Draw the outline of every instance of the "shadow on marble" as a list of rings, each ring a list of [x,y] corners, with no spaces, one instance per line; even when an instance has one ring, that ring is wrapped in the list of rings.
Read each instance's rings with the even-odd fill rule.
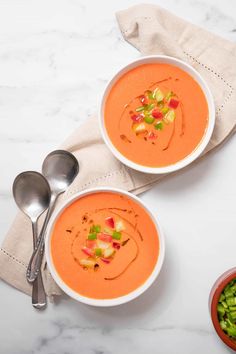
[[[189,166],[182,170],[166,177],[160,182],[161,186],[157,191],[161,194],[175,194],[175,196],[180,194],[187,193],[198,185],[202,183],[205,179],[207,180],[209,174],[211,174],[213,168],[215,163],[214,158],[215,160],[217,151],[213,151],[205,158],[201,160],[195,162]],[[156,187],[158,188],[159,183]]]

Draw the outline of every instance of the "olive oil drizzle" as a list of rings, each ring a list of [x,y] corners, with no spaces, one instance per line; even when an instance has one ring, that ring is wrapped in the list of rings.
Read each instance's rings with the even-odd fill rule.
[[[129,234],[128,234],[131,239],[135,242],[136,246],[136,251],[135,255],[132,259],[122,271],[116,275],[112,277],[106,277],[103,279],[108,280],[114,280],[118,278],[119,277],[124,274],[131,265],[137,258],[139,254],[139,246],[136,240]]]
[[[130,106],[135,100],[139,99],[140,95],[137,96],[133,98],[126,104],[125,105],[123,110],[121,114],[118,122],[118,127],[120,131],[120,127],[121,121],[123,117],[127,110]],[[155,85],[157,85],[163,82],[165,82],[171,80],[171,78],[167,78],[160,80],[156,82],[154,82],[147,88],[150,89]]]
[[[181,128],[180,137],[182,137],[184,135],[185,131],[185,121],[184,110],[183,105],[181,100],[180,99],[181,119]],[[119,131],[120,129],[120,127],[121,121],[128,108],[130,108],[130,105],[136,100],[140,97],[140,95],[132,99],[125,105],[118,122]],[[162,150],[163,151],[167,151],[170,146],[172,141],[175,134],[175,120],[173,123],[173,126],[171,134],[167,144]],[[168,77],[170,78],[165,78],[165,79],[154,82],[148,87],[147,91],[161,83],[169,81],[173,79],[172,77]],[[128,143],[132,143],[132,142],[125,134],[121,134],[120,137],[123,141]],[[178,97],[176,94],[175,96],[178,98]],[[155,145],[155,143],[151,143],[154,145]]]
[[[120,217],[122,219],[132,227],[133,227],[134,231],[136,231],[137,226],[135,226],[137,225],[130,222],[130,221],[119,214],[113,211],[110,212],[115,215]],[[142,242],[143,240],[143,238],[140,232],[138,232],[139,236],[141,240]]]
[[[171,143],[175,133],[175,119],[172,125],[172,130],[169,140],[167,144],[163,149],[163,151],[166,151],[169,147]]]
[[[96,213],[102,211],[108,210],[113,214],[120,217],[122,219],[132,227],[135,233],[136,232],[137,233],[141,241],[143,242],[143,237],[141,233],[137,227],[137,215],[132,207],[129,209],[113,207],[109,207],[107,208],[103,208],[95,209],[94,212]],[[134,242],[136,246],[136,252],[134,257],[120,273],[113,277],[106,277],[103,279],[108,280],[114,280],[116,279],[125,273],[125,272],[130,266],[137,258],[139,254],[139,246],[137,242],[133,236],[125,231],[121,231],[129,237],[128,239],[124,241],[124,244],[120,243],[123,248],[131,238]],[[81,232],[80,229],[75,235],[71,243],[71,254],[75,262],[80,266],[79,260],[76,256],[73,249],[75,243],[77,239],[80,236]],[[123,212],[130,213],[134,213],[134,216],[136,220],[135,224],[134,224],[124,217],[118,213],[118,211]],[[93,214],[93,212],[90,213]]]
[[[181,130],[180,137],[184,135],[185,131],[185,118],[184,109],[182,101],[180,101],[181,117],[182,120],[181,125]]]
[[[72,240],[71,247],[71,254],[75,262],[79,265],[80,265],[79,262],[79,260],[74,253],[73,249],[74,245],[74,244],[76,240],[79,236],[80,235],[80,231],[78,231],[75,236]]]

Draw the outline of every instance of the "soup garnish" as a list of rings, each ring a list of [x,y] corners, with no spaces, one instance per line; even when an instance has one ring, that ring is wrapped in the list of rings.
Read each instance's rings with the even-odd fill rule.
[[[122,232],[126,229],[122,220],[115,221],[113,217],[107,217],[105,220],[106,227],[102,230],[101,225],[94,225],[90,228],[90,232],[87,237],[86,244],[82,248],[82,250],[87,257],[79,260],[79,264],[85,269],[91,268],[96,271],[101,265],[100,261],[104,262],[105,264],[109,264],[115,256],[116,251],[120,249],[120,247],[125,245],[129,239],[127,239],[123,242],[121,242]]]
[[[142,138],[146,141],[151,140],[156,140],[158,137],[157,131],[160,131],[164,129],[165,125],[174,124],[176,117],[176,112],[175,112],[179,105],[180,101],[175,92],[170,91],[166,88],[165,92],[157,86],[152,90],[149,89],[139,96],[138,96],[125,105],[124,111],[122,112],[121,119],[126,116],[124,115],[129,108],[129,118],[133,121],[132,125],[132,129],[138,138]],[[168,149],[170,144],[173,137],[172,133],[166,146],[163,147],[163,151],[164,150]],[[121,134],[121,139],[131,142],[124,134]],[[182,124],[182,128],[180,135],[184,135],[184,124]],[[180,104],[181,116],[182,121],[183,119],[183,113]],[[134,111],[130,110],[131,104]]]
[[[220,325],[223,331],[229,336],[233,338],[236,338],[236,279],[234,279],[226,286],[220,296],[217,307],[217,311]]]

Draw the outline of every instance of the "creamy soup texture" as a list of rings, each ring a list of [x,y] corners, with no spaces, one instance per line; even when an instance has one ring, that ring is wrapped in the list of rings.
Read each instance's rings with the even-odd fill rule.
[[[162,63],[154,63],[141,65],[127,72],[117,80],[111,89],[105,102],[104,113],[105,126],[108,135],[112,143],[121,154],[133,162],[144,166],[155,167],[161,167],[174,164],[192,153],[198,146],[204,137],[208,124],[208,105],[204,94],[198,83],[188,74],[176,66]]]
[[[81,295],[91,298],[100,299],[110,299],[128,294],[143,284],[152,273],[159,256],[159,237],[154,222],[144,208],[138,203],[124,195],[110,192],[99,192],[89,194],[75,201],[64,210],[57,220],[52,232],[51,243],[51,255],[54,266],[60,278],[72,289]]]

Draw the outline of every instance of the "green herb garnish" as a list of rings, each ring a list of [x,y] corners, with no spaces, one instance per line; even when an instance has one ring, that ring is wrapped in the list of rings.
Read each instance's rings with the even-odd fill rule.
[[[156,105],[152,103],[147,105],[146,104],[145,109],[149,111],[152,110],[155,106]]]
[[[99,257],[102,256],[102,249],[100,248],[95,248],[95,255]]]
[[[171,91],[167,93],[166,98],[165,96],[166,101],[170,101],[169,100],[173,95],[174,97],[174,93]]]
[[[93,225],[90,229],[90,233],[97,233],[101,232],[101,226],[99,225]]]
[[[161,110],[162,114],[164,115],[169,111],[169,107],[163,107]]]
[[[219,322],[222,329],[227,335],[231,337],[236,338],[236,279],[234,279],[226,286],[220,296],[217,306],[217,310]]]
[[[139,106],[141,107],[137,107],[135,110],[136,112],[140,112],[146,109],[145,108],[144,106]]]
[[[93,240],[97,239],[97,234],[95,233],[90,233],[88,236],[88,240]]]
[[[158,130],[162,130],[163,128],[163,123],[161,122],[157,122],[154,126],[155,129]]]
[[[121,232],[114,231],[112,235],[112,238],[118,240],[122,239],[121,238]]]
[[[151,116],[147,115],[144,117],[144,121],[148,124],[152,124],[155,120],[156,119]]]
[[[155,95],[154,91],[148,91],[148,98],[152,100],[154,100],[155,99]]]

